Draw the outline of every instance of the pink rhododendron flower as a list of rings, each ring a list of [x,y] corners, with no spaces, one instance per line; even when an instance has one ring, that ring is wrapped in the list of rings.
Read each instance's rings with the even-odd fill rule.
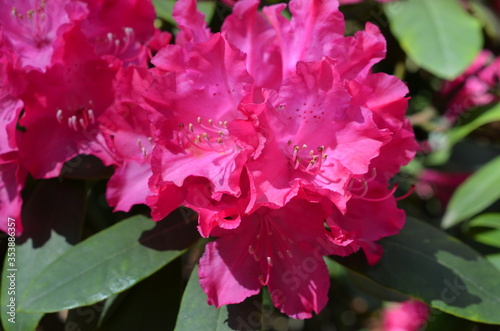
[[[497,94],[498,82],[500,75],[500,58],[495,58],[490,51],[483,50],[467,70],[453,81],[445,83],[441,92],[447,100],[445,116],[453,122],[464,112],[474,107],[486,105],[500,100]]]
[[[415,300],[409,300],[401,303],[396,303],[384,311],[383,316],[383,329],[386,331],[416,331],[423,327],[427,321],[429,314],[429,308],[422,302]]]
[[[351,176],[367,174],[371,159],[377,156],[381,147],[385,141],[385,133],[379,129],[373,121],[371,112],[366,108],[350,105],[351,97],[345,88],[334,62],[325,60],[316,62],[298,62],[297,67],[297,75],[284,82],[275,103],[275,109],[268,111],[270,132],[277,134],[272,143],[268,142],[263,152],[263,157],[247,164],[257,188],[257,203],[283,205],[293,196],[287,186],[295,186],[322,194],[341,206],[345,203],[341,197],[350,197],[345,188]],[[277,150],[266,147],[272,144],[278,144]],[[258,169],[271,169],[269,174]],[[270,157],[266,159],[266,152],[272,153]],[[269,202],[269,196],[274,198]]]
[[[153,5],[151,1],[137,0],[103,1],[105,0],[82,0],[88,7],[89,13],[85,20],[81,21],[81,27],[83,32],[95,47],[95,50],[98,55],[112,55],[122,60],[127,64],[134,64],[146,67],[149,56],[149,50],[147,44],[155,35],[157,31],[154,27],[154,20],[156,16]],[[165,41],[168,45],[168,40]]]
[[[243,217],[240,226],[234,230],[214,229],[213,234],[217,240],[208,244],[204,255],[200,261],[200,284],[208,296],[208,302],[218,307],[222,305],[241,302],[247,297],[257,294],[262,286],[267,285],[274,305],[289,316],[296,318],[310,318],[313,311],[317,313],[326,305],[329,285],[329,276],[322,256],[328,253],[328,246],[324,242],[326,231],[323,225],[325,215],[317,205],[301,200],[294,200],[281,209],[261,208],[251,215]]]
[[[97,119],[114,101],[114,91],[113,82],[119,63],[108,62],[96,56],[91,46],[78,28],[75,27],[63,34],[64,45],[55,52],[56,63],[44,73],[37,71],[28,72],[24,78],[29,82],[21,98],[25,106],[25,112],[20,120],[20,125],[25,130],[17,132],[17,137],[21,162],[34,177],[41,178],[53,177],[58,175],[64,162],[79,154],[92,154],[100,157],[107,165],[113,161],[98,128]]]
[[[108,142],[108,147],[118,162],[115,172],[108,182],[106,194],[108,202],[115,210],[128,211],[135,204],[145,203],[147,195],[149,195],[148,180],[151,175],[150,157],[153,146],[151,135],[149,118],[145,110],[139,105],[140,94],[145,88],[149,87],[150,79],[149,73],[146,68],[129,67],[117,73],[115,88],[115,104],[107,109],[100,119],[101,129]]]
[[[50,1],[42,0],[4,0],[0,2],[0,20],[5,36],[9,41],[14,51],[19,54],[21,67],[35,68],[44,71],[51,65],[51,61],[54,50],[62,42],[59,38],[66,29],[70,28],[72,23],[82,18],[85,14],[86,10],[84,4],[77,1],[70,3],[70,0],[54,0]]]
[[[238,110],[240,102],[251,86],[251,78],[245,70],[244,55],[225,41],[218,33],[204,43],[195,44],[190,51],[185,52],[178,46],[167,46],[168,51],[176,51],[178,57],[167,59],[172,62],[165,65],[172,66],[177,65],[179,72],[171,72],[159,77],[150,89],[145,94],[145,98],[163,116],[152,119],[155,130],[153,138],[159,142],[152,153],[159,156],[155,160],[161,161],[162,181],[171,182],[180,187],[188,176],[198,176],[210,179],[214,187],[214,197],[224,193],[237,196],[241,192],[238,186],[240,174],[246,161],[259,147],[259,139],[251,121],[242,111]],[[152,61],[161,69],[166,61],[161,50]]]

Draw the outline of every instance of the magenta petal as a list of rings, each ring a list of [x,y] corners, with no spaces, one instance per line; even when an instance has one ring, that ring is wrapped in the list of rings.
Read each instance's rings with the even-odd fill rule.
[[[5,163],[0,164],[0,230],[11,235],[13,234],[17,236],[22,235],[23,229],[21,222],[21,212],[22,202],[21,191],[24,187],[24,183],[28,173],[21,167],[17,161]],[[9,218],[13,219],[15,223],[15,232],[13,233],[9,232],[9,228],[13,227],[7,223],[11,223]]]
[[[208,303],[218,307],[228,304],[239,303],[248,297],[256,294],[260,292],[261,285],[258,279],[259,273],[258,265],[248,255],[248,241],[244,240],[236,235],[229,235],[225,237],[217,239],[217,241],[207,244],[204,255],[200,260],[199,272],[200,284],[204,291],[208,297]]]
[[[108,182],[107,186],[106,195],[109,205],[114,207],[114,211],[129,211],[132,206],[136,204],[143,204],[146,202],[146,198],[150,192],[148,188],[148,180],[151,175],[151,166],[146,162],[128,161],[116,169],[115,172]]]

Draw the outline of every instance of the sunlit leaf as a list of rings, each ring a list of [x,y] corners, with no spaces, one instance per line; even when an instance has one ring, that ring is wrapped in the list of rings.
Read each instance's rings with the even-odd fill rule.
[[[467,13],[457,0],[406,0],[388,4],[384,7],[386,13],[390,20],[390,29],[410,58],[423,68],[441,78],[450,80],[461,74],[472,62],[478,53],[482,49],[483,41],[481,26],[478,20]]]
[[[483,166],[458,187],[450,199],[446,212],[443,218],[442,225],[445,229],[468,218],[477,214],[489,206],[494,202],[500,198],[500,157],[497,157]]]
[[[73,247],[48,266],[33,280],[24,294],[19,309],[28,312],[52,312],[92,304],[102,300],[131,287],[141,280],[147,277],[182,254],[186,248],[196,240],[197,234],[193,224],[186,224],[181,217],[156,223],[146,217],[138,215],[130,218],[102,231]]]

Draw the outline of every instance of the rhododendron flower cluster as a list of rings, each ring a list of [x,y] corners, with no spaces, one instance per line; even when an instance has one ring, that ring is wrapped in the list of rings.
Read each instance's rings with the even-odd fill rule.
[[[201,286],[208,296],[208,302],[217,306],[240,302],[268,286],[273,304],[283,312],[295,318],[308,318],[326,305],[329,276],[322,256],[332,254],[345,256],[363,248],[370,263],[375,263],[381,255],[381,247],[374,241],[399,232],[404,222],[404,213],[395,206],[394,189],[389,189],[388,180],[414,156],[416,146],[410,124],[403,118],[407,105],[407,87],[392,75],[371,73],[372,66],[385,57],[385,41],[378,28],[370,23],[353,37],[344,37],[344,23],[336,1],[296,0],[290,2],[291,21],[283,17],[284,3],[266,7],[260,13],[257,0],[244,0],[235,4],[232,14],[227,17],[219,33],[211,33],[206,27],[201,13],[197,12],[194,1],[182,0],[176,4],[173,15],[180,27],[175,43],[160,50],[153,59],[152,85],[142,94],[152,122],[152,137],[155,144],[151,157],[152,176],[148,182],[152,193],[147,200],[155,220],[160,220],[181,204],[198,212],[200,234],[217,238],[209,243],[201,260],[199,272]]]
[[[267,286],[275,306],[293,318],[308,318],[326,306],[329,278],[323,255],[347,255],[362,249],[371,265],[383,254],[376,240],[399,233],[406,215],[398,207],[389,180],[413,158],[417,147],[409,121],[405,119],[408,87],[392,75],[372,72],[372,67],[385,57],[386,43],[379,29],[371,23],[351,37],[344,37],[344,21],[336,0],[292,0],[289,4],[291,19],[284,18],[285,3],[259,8],[259,0],[239,0],[218,33],[211,33],[194,0],[178,0],[172,13],[180,29],[171,45],[169,35],[153,28],[154,10],[149,1],[62,0],[58,1],[32,0],[17,1],[1,0],[0,92],[4,145],[0,146],[0,200],[3,212],[19,217],[20,193],[28,173],[37,179],[71,175],[71,159],[87,153],[116,168],[107,185],[107,202],[117,210],[127,211],[135,204],[148,203],[153,220],[159,221],[183,204],[198,213],[198,230],[203,237],[213,237],[200,261],[199,278],[210,304],[217,306],[241,302]]]

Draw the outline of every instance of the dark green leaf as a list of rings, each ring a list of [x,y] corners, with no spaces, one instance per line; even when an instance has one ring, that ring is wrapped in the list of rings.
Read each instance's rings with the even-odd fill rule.
[[[263,312],[262,299],[261,295],[251,297],[246,299],[243,303],[239,304],[223,306],[218,309],[207,304],[207,297],[201,288],[198,279],[198,268],[195,267],[190,277],[181,302],[181,305],[177,320],[175,331],[191,331],[193,330],[202,331],[253,330],[260,330],[262,321],[261,320]]]
[[[450,80],[461,74],[473,61],[483,45],[483,38],[480,23],[463,9],[457,0],[407,0],[388,4],[384,7],[386,13],[390,20],[390,29],[410,58],[422,67],[439,77]]]
[[[500,157],[498,157],[483,166],[464,182],[460,185],[451,198],[442,222],[442,226],[446,228],[450,227],[480,212],[500,198],[500,168]]]
[[[380,241],[384,249],[384,253],[379,263],[372,267],[368,266],[362,255],[358,254],[345,258],[336,258],[336,260],[352,270],[362,274],[382,285],[423,301],[431,306],[456,316],[475,321],[493,324],[500,324],[500,316],[497,311],[500,306],[500,271],[475,251],[466,245],[442,231],[423,222],[408,217],[406,225],[399,235],[385,238]]]
[[[177,259],[146,279],[127,291],[118,295],[123,297],[114,301],[100,326],[99,330],[116,330],[125,331],[148,330],[173,330],[181,298],[182,270],[182,266],[181,259]]]
[[[185,248],[192,244],[196,239],[197,235],[194,224],[186,224],[181,217],[177,217],[156,223],[143,216],[134,216],[98,233],[70,249],[64,254],[44,269],[40,275],[33,280],[23,296],[22,303],[18,309],[29,312],[50,312],[93,304],[125,290],[158,270],[182,254]]]
[[[57,179],[42,180],[29,198],[26,200],[22,215],[22,220],[25,230],[24,234],[16,240],[16,248],[15,255],[17,267],[16,276],[16,296],[18,308],[21,303],[21,298],[28,286],[44,268],[60,256],[78,241],[85,208],[85,200],[86,194],[85,183],[81,181],[64,180],[60,183]],[[10,323],[4,319],[7,315],[6,306],[2,304],[2,320],[6,331],[23,331],[34,330],[44,313],[16,313],[16,323]],[[9,301],[8,287],[2,286],[1,300],[4,304]],[[1,279],[6,279],[9,267],[7,259]]]

